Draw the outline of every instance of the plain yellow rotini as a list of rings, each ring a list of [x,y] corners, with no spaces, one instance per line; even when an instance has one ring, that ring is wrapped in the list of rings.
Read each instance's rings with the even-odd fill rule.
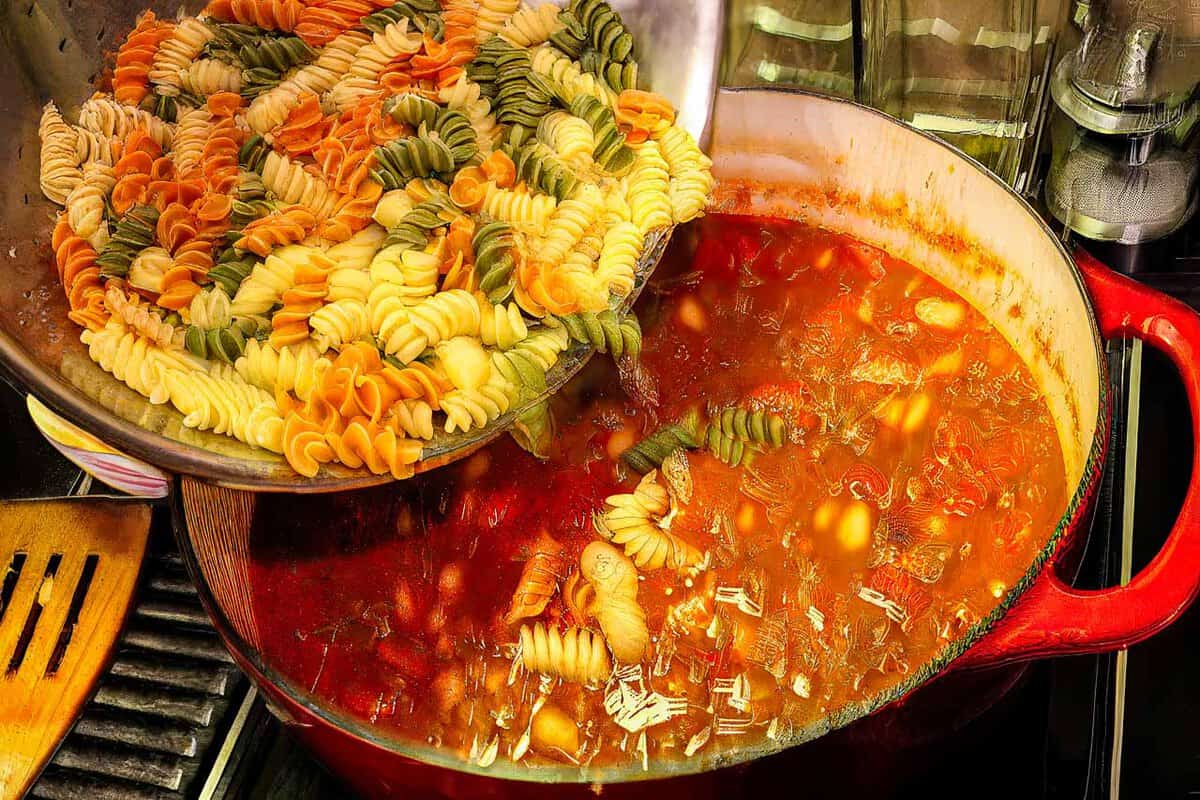
[[[478,390],[491,378],[491,358],[479,338],[467,335],[461,335],[440,341],[435,349],[437,367],[446,375],[454,388],[468,390]]]
[[[307,401],[326,370],[331,366],[331,361],[320,354],[315,343],[310,341],[294,346],[287,346],[277,349],[265,342],[249,338],[244,352],[235,363],[235,370],[245,381],[263,389],[294,393],[301,401]]]
[[[440,402],[441,411],[447,416],[444,428],[447,433],[464,432],[483,427],[496,420],[511,407],[512,399],[512,385],[496,377],[477,389],[455,389],[443,396]]]
[[[271,393],[246,382],[235,375],[228,377],[214,375],[204,370],[187,370],[168,368],[163,370],[163,382],[171,402],[184,416],[183,423],[186,427],[228,435],[253,446],[264,447],[277,452],[281,451],[282,418]],[[264,424],[263,411],[279,420],[277,425]]]
[[[106,138],[124,139],[131,130],[142,126],[161,147],[168,149],[172,146],[174,126],[142,109],[118,103],[110,97],[96,96],[83,103],[79,116],[79,125],[84,128]]]
[[[675,221],[685,222],[702,215],[715,181],[711,173],[712,162],[699,148],[689,133],[675,125],[667,128],[658,140],[663,158],[667,165],[670,176],[669,196]]]
[[[94,161],[82,170],[82,181],[66,196],[65,205],[69,224],[75,234],[85,239],[98,251],[109,240],[109,230],[105,215],[107,197],[110,193],[115,181],[111,167]]]
[[[605,234],[603,244],[595,272],[596,280],[608,290],[620,296],[628,295],[634,286],[636,265],[644,245],[644,239],[638,227],[631,222],[621,221],[609,227]]]
[[[480,298],[481,317],[480,338],[483,344],[501,349],[509,349],[529,336],[529,330],[518,305],[514,302],[495,305]]]
[[[366,270],[369,266],[372,259],[381,247],[386,236],[386,231],[379,225],[371,224],[352,236],[347,240],[331,247],[326,251],[326,255],[333,260],[338,270],[352,269],[357,270]]]
[[[181,74],[201,52],[214,35],[213,29],[196,18],[190,17],[181,21],[161,44],[155,53],[148,76],[157,93],[164,96],[178,96],[182,83]]]
[[[522,625],[520,632],[520,651],[522,664],[527,671],[539,673],[574,683],[595,686],[605,684],[612,672],[612,665],[603,635],[585,629],[571,628],[561,634],[554,628],[548,628],[539,621],[531,625]]]
[[[212,286],[198,293],[193,299],[188,309],[189,323],[205,330],[223,329],[232,323],[232,300],[221,286]]]
[[[533,47],[547,42],[552,34],[559,30],[562,26],[558,19],[560,8],[552,3],[545,3],[536,7],[525,6],[511,16],[499,31],[500,36],[515,45],[522,47]]]
[[[339,348],[346,343],[369,337],[371,333],[366,302],[356,299],[339,299],[325,304],[311,315],[308,320],[313,332],[313,339],[321,353],[332,348]]]
[[[52,101],[44,106],[39,127],[39,134],[41,141],[40,186],[44,195],[57,204],[64,204],[69,193],[84,180],[76,148],[77,137],[71,126],[65,122],[57,107]]]
[[[392,314],[396,308],[413,305],[431,296],[436,292],[441,261],[434,254],[415,250],[401,243],[383,248],[374,256],[369,267],[370,287],[367,302],[372,319],[372,330],[378,333],[383,323],[383,318]]]
[[[171,270],[174,265],[174,260],[168,251],[161,247],[153,246],[144,249],[133,258],[130,264],[126,279],[130,285],[149,292],[160,293],[164,290],[163,280],[167,272]]]
[[[390,411],[390,421],[394,423],[396,427],[410,437],[426,440],[430,439],[434,436],[433,408],[429,403],[421,399],[407,399],[400,401],[393,405]]]
[[[499,221],[506,222],[521,232],[535,234],[544,232],[558,204],[553,196],[510,189],[500,189],[489,183],[483,206],[485,213]]]
[[[591,586],[595,594],[594,613],[615,658],[620,662],[632,664],[640,662],[644,656],[650,639],[645,612],[637,602],[638,578],[636,567],[630,559],[609,543],[595,540],[585,548],[580,558],[580,573]]]
[[[240,93],[242,80],[240,69],[215,59],[201,59],[192,62],[180,74],[180,84],[182,89],[200,97],[205,97],[221,92]]]
[[[596,532],[602,537],[624,548],[624,552],[640,570],[654,570],[666,567],[680,571],[696,566],[703,560],[703,555],[699,550],[668,530],[663,522],[671,508],[670,496],[666,488],[658,482],[657,471],[652,470],[643,477],[633,492],[612,495],[605,499],[606,510],[595,519]]]
[[[478,0],[478,6],[476,22],[477,32],[477,41],[482,42],[501,29],[520,6],[521,0]]]
[[[373,215],[374,221],[385,228],[394,227],[413,209],[414,203],[408,192],[403,189],[397,189],[384,193],[378,202]]]
[[[115,146],[119,144],[115,137],[108,137],[79,126],[72,126],[76,139],[76,158],[84,168],[94,163],[109,166],[113,164],[118,153]]]
[[[636,160],[627,180],[627,198],[631,212],[631,220],[645,234],[652,230],[668,227],[675,221],[669,194],[669,170],[657,143],[651,140],[635,146]]]
[[[212,128],[212,115],[205,107],[187,111],[179,115],[174,138],[174,146],[169,154],[179,174],[185,175],[191,172],[199,163]]]
[[[479,303],[471,293],[463,290],[449,290],[434,295],[414,305],[398,309],[381,320],[377,330],[383,350],[404,364],[412,361],[426,349],[445,339],[457,336],[478,334],[481,319]]]
[[[283,203],[302,205],[320,218],[326,218],[333,213],[339,197],[328,185],[323,178],[305,169],[302,163],[291,159],[286,155],[271,150],[264,159],[261,175],[264,186],[278,197]]]
[[[535,257],[541,262],[547,264],[556,264],[562,262],[572,250],[580,243],[588,229],[602,218],[605,206],[603,196],[598,188],[591,184],[582,184],[575,197],[558,204],[546,227],[546,231],[535,252]]]
[[[168,368],[185,370],[204,369],[204,362],[182,350],[165,350],[127,326],[121,318],[111,319],[100,331],[83,330],[80,339],[88,348],[89,357],[103,369],[155,404],[162,404],[170,401],[169,393],[162,379],[162,372]]]

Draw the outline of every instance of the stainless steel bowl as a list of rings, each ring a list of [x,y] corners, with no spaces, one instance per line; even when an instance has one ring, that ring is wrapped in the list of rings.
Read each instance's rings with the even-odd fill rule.
[[[152,404],[92,363],[79,339],[79,329],[68,320],[66,300],[58,282],[49,243],[56,209],[38,190],[38,125],[42,104],[53,98],[70,118],[91,92],[106,65],[105,54],[113,52],[145,7],[169,18],[181,9],[193,14],[201,5],[193,0],[181,4],[152,0],[5,0],[0,6],[0,163],[7,165],[7,179],[0,188],[0,264],[5,277],[0,283],[0,360],[14,379],[57,412],[122,451],[166,469],[222,485],[261,491],[322,492],[364,487],[391,479],[331,464],[311,479],[297,475],[280,457],[221,435],[186,428],[175,409]],[[697,136],[703,136],[715,87],[724,9],[721,0],[620,0],[614,2],[639,40],[656,42],[641,53],[644,79],[678,105],[681,119]],[[503,432],[521,409],[468,436],[440,437],[429,443],[419,470],[434,468],[466,454]],[[582,346],[567,353],[547,378],[551,391],[559,388],[592,354]],[[639,268],[638,287],[624,305],[629,306],[666,247],[669,231],[651,235]]]

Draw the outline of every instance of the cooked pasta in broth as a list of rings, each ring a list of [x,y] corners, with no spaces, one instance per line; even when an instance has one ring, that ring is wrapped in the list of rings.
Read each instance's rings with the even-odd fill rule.
[[[481,768],[509,760],[531,771],[550,765],[626,765],[654,770],[668,762],[711,764],[808,738],[896,695],[909,679],[941,665],[967,632],[1003,602],[1044,546],[1066,504],[1065,472],[1054,425],[1025,365],[985,319],[958,296],[911,266],[845,237],[790,222],[717,215],[684,231],[639,306],[645,334],[640,360],[596,361],[555,401],[558,430],[543,462],[505,440],[461,463],[402,486],[324,499],[263,499],[252,543],[252,583],[265,659],[296,685],[388,736],[436,745]]]

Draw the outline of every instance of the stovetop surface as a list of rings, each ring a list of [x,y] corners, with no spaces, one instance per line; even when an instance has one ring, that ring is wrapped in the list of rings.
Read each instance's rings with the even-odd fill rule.
[[[951,798],[1167,798],[1200,796],[1200,746],[1195,745],[1194,718],[1200,706],[1200,689],[1193,676],[1200,674],[1200,604],[1165,631],[1128,651],[1123,699],[1114,691],[1115,655],[1067,658],[945,678],[911,696],[902,706],[746,768],[715,773],[700,797],[769,797],[792,785],[806,797]],[[1176,514],[1187,483],[1192,444],[1183,389],[1167,359],[1147,350],[1142,356],[1133,550],[1135,571],[1155,554]],[[258,704],[235,743],[241,766],[221,781],[212,797],[317,800],[349,797],[348,791],[287,738]],[[80,491],[81,475],[43,440],[27,419],[22,394],[0,384],[0,454],[0,498],[60,496]],[[1125,501],[1116,469],[1112,506],[1102,505],[1077,583],[1086,586],[1110,585],[1119,573],[1119,509]],[[1200,275],[1163,269],[1144,276],[1147,281],[1200,307]],[[173,548],[165,517],[153,535],[160,552]],[[1111,359],[1116,368],[1130,358],[1129,344],[1113,344]],[[1174,263],[1200,274],[1200,259],[1188,257]],[[198,765],[211,770],[214,758],[200,752]],[[1114,747],[1118,742],[1122,754],[1114,761]]]

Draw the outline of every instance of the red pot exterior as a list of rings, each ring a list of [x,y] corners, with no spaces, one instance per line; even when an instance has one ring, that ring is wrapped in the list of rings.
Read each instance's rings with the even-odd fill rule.
[[[1200,448],[1195,448],[1190,482],[1179,517],[1159,554],[1125,586],[1096,590],[1076,590],[1065,583],[1052,564],[983,640],[956,661],[954,666],[979,666],[1032,658],[1106,651],[1126,647],[1150,637],[1180,616],[1200,591]],[[1200,317],[1186,305],[1109,270],[1082,250],[1076,257],[1093,302],[1101,333],[1107,338],[1136,337],[1168,354],[1180,373],[1189,401],[1193,442],[1200,439]],[[1081,507],[1070,521],[1066,537],[1080,539],[1091,516],[1085,512],[1099,485],[1099,463],[1088,480],[1088,503]]]

